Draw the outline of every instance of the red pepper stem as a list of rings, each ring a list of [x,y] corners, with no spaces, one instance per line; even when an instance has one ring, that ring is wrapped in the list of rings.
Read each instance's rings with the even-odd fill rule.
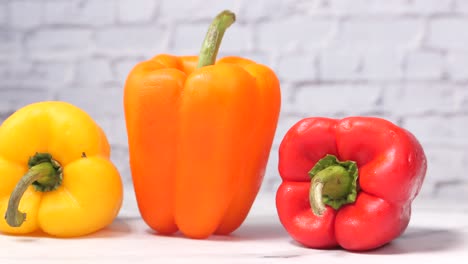
[[[356,162],[352,161],[339,161],[336,156],[327,154],[324,158],[320,159],[309,172],[311,179],[311,185],[309,193],[309,199],[312,210],[315,215],[322,216],[325,210],[325,204],[336,210],[345,204],[354,203],[356,199],[359,187],[358,184],[358,170]]]
[[[59,164],[55,160],[51,159],[51,155],[44,153],[38,153],[29,160],[30,167],[28,171],[18,182],[9,198],[8,207],[5,215],[6,223],[12,227],[20,227],[26,219],[26,213],[20,212],[18,208],[22,197],[30,185],[33,185],[36,191],[46,192],[54,190],[59,187],[62,181],[62,170]]]
[[[235,14],[228,10],[225,10],[216,16],[209,28],[205,37],[199,56],[197,68],[200,68],[208,65],[212,65],[215,63],[219,48],[224,34],[228,27],[235,22]]]
[[[347,170],[343,167],[339,165],[334,165],[326,168],[317,173],[312,179],[311,187],[309,196],[311,207],[315,215],[321,216],[325,210],[325,205],[323,201],[323,195],[332,199],[340,199],[347,196],[349,193],[352,181],[352,179],[349,174]]]
[[[309,198],[312,210],[315,215],[319,216],[323,215],[323,214],[326,209],[325,205],[322,200],[322,192],[324,184],[322,182],[318,181],[314,181],[312,184],[310,191],[310,196]]]

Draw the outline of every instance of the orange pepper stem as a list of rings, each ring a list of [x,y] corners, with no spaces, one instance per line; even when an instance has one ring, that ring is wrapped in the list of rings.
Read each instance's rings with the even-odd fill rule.
[[[13,227],[20,227],[26,218],[26,213],[20,212],[18,209],[20,201],[25,192],[30,185],[33,185],[36,191],[46,192],[54,190],[60,186],[62,181],[62,170],[60,164],[51,158],[50,154],[44,153],[38,153],[29,160],[29,170],[20,180],[15,187],[10,197],[7,210],[5,216],[6,222]]]
[[[200,68],[208,65],[212,65],[215,63],[219,48],[224,34],[227,28],[235,22],[235,14],[229,10],[225,10],[216,16],[209,28],[206,35],[200,52],[199,57],[197,68]]]

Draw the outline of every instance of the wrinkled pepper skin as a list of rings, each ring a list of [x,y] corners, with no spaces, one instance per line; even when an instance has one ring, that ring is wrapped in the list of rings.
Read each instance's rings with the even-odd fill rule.
[[[410,219],[411,203],[420,190],[426,172],[427,164],[422,146],[410,132],[383,119],[368,117],[351,117],[339,120],[326,118],[306,118],[295,124],[287,133],[281,143],[279,151],[279,172],[283,181],[277,191],[276,200],[277,211],[281,222],[287,231],[295,240],[308,247],[315,248],[331,248],[339,246],[348,250],[358,251],[374,249],[392,241],[405,231]],[[336,210],[327,205],[322,217],[314,214],[309,203],[309,189],[312,181],[308,173],[314,165],[327,154],[335,155],[341,161],[356,161],[358,168],[358,191],[356,201]]]
[[[179,230],[186,236],[192,238],[205,238],[213,234],[227,235],[237,229],[246,217],[261,185],[276,127],[280,108],[280,95],[279,82],[274,72],[267,67],[239,57],[224,57],[214,64],[196,69],[197,56],[179,57],[168,55],[159,55],[135,66],[127,78],[124,95],[124,104],[128,138],[130,165],[138,206],[143,219],[153,229],[162,234],[170,234]]]
[[[7,118],[0,127],[0,210],[2,217],[0,221],[0,232],[14,234],[45,233],[57,237],[75,237],[92,233],[105,227],[111,223],[117,215],[121,207],[123,191],[119,173],[109,159],[110,149],[107,139],[100,127],[82,110],[68,103],[62,102],[41,102],[28,105],[20,109]],[[36,191],[32,185],[28,187],[19,203],[19,211],[26,213],[26,218],[22,226],[16,227],[8,225],[4,218],[10,196],[20,179],[28,170],[28,159],[37,153],[49,153],[55,161],[59,163],[63,170],[63,180],[57,189],[45,192]]]

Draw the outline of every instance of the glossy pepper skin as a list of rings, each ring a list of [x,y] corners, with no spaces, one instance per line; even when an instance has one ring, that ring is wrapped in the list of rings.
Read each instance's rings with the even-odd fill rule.
[[[129,148],[130,164],[137,201],[142,217],[151,228],[162,234],[170,234],[180,230],[186,237],[202,239],[214,234],[226,235],[237,229],[245,219],[257,194],[262,181],[277,123],[280,107],[280,91],[279,82],[273,71],[266,66],[235,56],[222,58],[215,63],[203,64],[206,58],[203,47],[200,57],[194,56],[180,57],[162,54],[136,65],[129,75],[125,86],[124,101]],[[218,16],[212,25],[216,25],[217,18],[234,20],[234,14],[225,11]],[[205,47],[217,47],[211,51],[213,63],[220,42]],[[206,39],[222,36],[224,32],[211,34],[209,29]]]
[[[425,175],[427,164],[423,149],[415,137],[408,131],[386,120],[372,117],[350,117],[340,120],[325,118],[306,118],[295,124],[287,133],[281,143],[279,151],[279,172],[283,181],[277,192],[276,201],[277,210],[281,223],[292,237],[303,245],[313,248],[330,248],[340,246],[345,249],[357,251],[374,249],[388,243],[404,232],[410,220],[411,203],[420,190]],[[327,155],[334,155],[341,161],[355,161],[358,169],[357,194],[356,200],[335,209],[327,205],[321,215],[314,213],[309,200],[309,192],[311,188],[311,178],[308,174],[317,162]]]
[[[89,234],[105,227],[111,223],[118,214],[122,200],[122,185],[119,173],[109,159],[110,149],[106,136],[98,125],[82,110],[68,103],[53,101],[34,103],[21,108],[4,121],[0,128],[0,211],[5,216],[14,188],[19,186],[23,175],[40,174],[42,178],[37,179],[45,184],[22,185],[26,190],[19,203],[19,211],[15,216],[21,218],[22,213],[26,213],[26,218],[19,221],[18,226],[12,226],[2,217],[0,221],[0,232],[12,234],[25,234],[41,232],[58,237],[74,237]],[[50,168],[52,158],[56,170],[43,169]],[[48,185],[48,180],[58,179],[53,185]],[[42,177],[50,174],[52,178],[48,179]],[[12,221],[17,218],[12,216]]]

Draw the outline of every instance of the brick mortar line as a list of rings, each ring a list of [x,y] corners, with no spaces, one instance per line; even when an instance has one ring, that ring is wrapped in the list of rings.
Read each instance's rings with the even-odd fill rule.
[[[211,21],[211,18],[178,19],[169,19],[165,20],[155,15],[154,20],[146,21],[124,22],[117,20],[111,23],[99,24],[76,22],[63,23],[61,22],[42,22],[41,24],[28,28],[16,27],[12,26],[9,18],[6,25],[2,25],[1,28],[18,31],[44,29],[53,28],[51,29],[75,28],[100,29],[108,27],[135,26],[135,27],[140,26],[155,25],[166,26],[169,24],[178,25],[182,24],[199,25],[204,25],[208,26]],[[346,15],[322,17],[314,16],[305,16],[314,20],[318,19],[322,20],[339,21],[345,23],[355,19],[367,19],[379,21],[391,21],[406,20],[409,18],[422,21],[431,21],[443,18],[448,18],[456,20],[463,20],[468,19],[468,11],[466,15],[448,14],[445,16],[432,15],[426,16],[403,16],[399,15],[395,16],[383,16],[379,13],[374,16],[356,15]],[[241,16],[236,23],[244,26],[247,25],[258,25],[267,24],[271,22],[278,22],[282,20],[275,18],[271,18],[271,20],[243,20]],[[11,15],[8,11],[6,16],[10,17]]]
[[[426,19],[430,20],[435,19],[443,19],[447,18],[464,19],[468,19],[468,12],[453,11],[447,12],[442,12],[414,13],[410,11],[396,12],[361,12],[351,13],[328,11],[319,11],[315,12],[306,12],[308,13],[299,12],[283,13],[279,15],[259,17],[258,19],[244,19],[239,15],[239,20],[245,23],[267,23],[283,19],[286,17],[308,17],[312,19],[317,19],[332,20],[339,19],[350,20],[355,19],[384,20],[395,20],[412,18],[419,19]]]
[[[386,87],[394,87],[395,85],[414,86],[428,85],[432,87],[440,87],[438,86],[461,89],[466,87],[468,81],[458,82],[434,82],[430,80],[424,81],[351,81],[317,81],[313,80],[311,81],[291,82],[285,81],[281,81],[281,85],[282,89],[292,90],[301,89],[314,89],[320,87],[349,86],[368,87],[381,87],[385,89],[392,89]],[[17,82],[26,81],[23,79],[8,79],[2,81],[2,84],[7,84],[11,85]],[[117,81],[112,81],[111,83],[107,82],[103,82],[89,83],[95,85],[100,85],[104,84],[115,85],[121,84]],[[54,84],[55,82],[44,80],[45,81],[35,80],[33,81],[43,84]],[[83,84],[87,82],[80,82],[79,80],[75,82],[64,82],[59,85],[67,85],[75,83]],[[108,65],[110,65],[111,72],[116,66],[114,63]],[[75,65],[74,62],[70,62],[69,65]],[[114,78],[119,77],[115,73]],[[43,64],[45,61],[41,61]],[[79,63],[79,60],[75,63]],[[76,72],[75,68],[74,72]]]
[[[335,86],[345,85],[354,86],[367,85],[372,86],[379,85],[383,86],[404,85],[419,85],[440,86],[449,85],[452,87],[465,87],[468,83],[468,77],[466,81],[442,80],[443,79],[437,80],[414,80],[402,80],[404,79],[396,80],[357,80],[337,80],[333,81],[323,80],[313,80],[295,81],[297,82],[289,81],[283,81],[282,85],[290,86],[297,89],[305,87],[328,86]]]

